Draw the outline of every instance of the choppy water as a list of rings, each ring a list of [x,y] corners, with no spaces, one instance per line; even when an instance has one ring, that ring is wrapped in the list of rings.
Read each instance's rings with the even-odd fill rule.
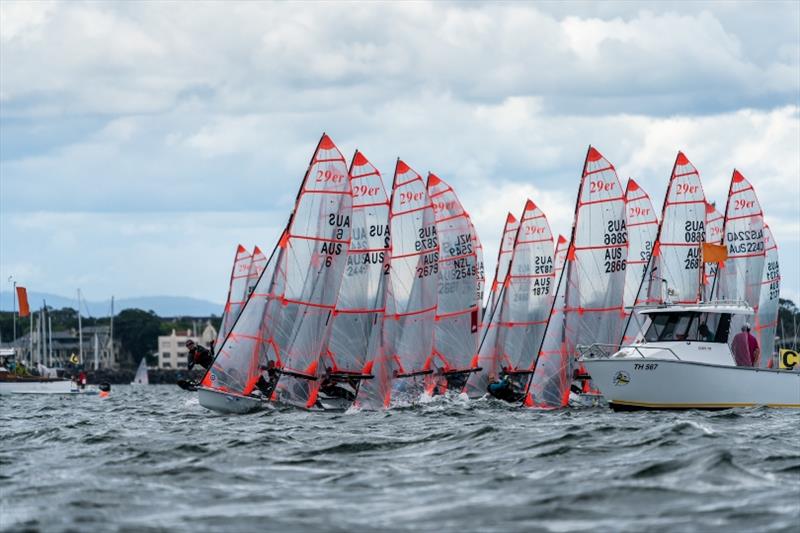
[[[139,531],[176,530],[207,531],[509,531],[798,531],[800,524],[800,412],[754,409],[707,413],[615,413],[599,408],[545,412],[514,409],[492,401],[465,402],[442,399],[425,405],[379,413],[309,413],[292,410],[274,410],[246,416],[218,416],[205,411],[190,394],[171,386],[115,387],[109,399],[18,396],[0,398],[0,488],[2,529],[11,530]]]

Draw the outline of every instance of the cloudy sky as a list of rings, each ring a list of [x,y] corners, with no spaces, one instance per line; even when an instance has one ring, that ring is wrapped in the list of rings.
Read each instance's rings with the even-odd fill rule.
[[[33,290],[70,295],[80,286],[88,299],[164,294],[194,296],[222,303],[236,244],[273,246],[290,210],[296,190],[321,131],[328,132],[348,158],[357,146],[380,168],[388,185],[397,155],[421,172],[432,170],[454,186],[477,225],[491,271],[506,211],[520,212],[527,196],[543,208],[556,232],[568,232],[586,145],[595,145],[617,168],[621,178],[635,177],[660,207],[676,152],[682,149],[700,170],[707,196],[722,206],[734,165],[753,182],[780,247],[784,297],[800,297],[800,11],[797,3],[479,3],[270,3],[4,2],[0,5],[0,280],[7,291],[9,275]]]

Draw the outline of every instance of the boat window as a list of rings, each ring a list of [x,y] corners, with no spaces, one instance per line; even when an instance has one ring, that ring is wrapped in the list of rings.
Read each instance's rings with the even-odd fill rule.
[[[680,313],[671,312],[669,313],[651,314],[652,322],[645,336],[647,342],[668,341],[675,341],[696,340],[698,336],[698,319],[699,313],[692,312]]]

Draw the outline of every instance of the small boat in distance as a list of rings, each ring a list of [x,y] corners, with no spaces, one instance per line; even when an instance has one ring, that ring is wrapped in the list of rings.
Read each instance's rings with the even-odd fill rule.
[[[741,333],[729,331],[737,317],[753,316],[753,309],[744,302],[716,301],[705,303],[670,304],[640,309],[639,313],[648,315],[650,324],[641,341],[623,347],[611,356],[607,352],[613,346],[595,344],[581,349],[581,361],[613,410],[718,409],[762,406],[800,409],[800,372],[736,365],[733,352],[742,341],[737,338]]]
[[[131,385],[149,385],[149,380],[148,371],[146,363],[146,357],[142,357],[133,381],[132,380]]]

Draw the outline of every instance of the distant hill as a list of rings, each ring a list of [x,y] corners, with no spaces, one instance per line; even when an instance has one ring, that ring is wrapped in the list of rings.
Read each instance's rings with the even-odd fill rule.
[[[175,317],[180,316],[203,317],[214,315],[221,316],[223,305],[205,300],[188,297],[174,296],[145,296],[143,297],[115,299],[115,313],[128,308],[135,308],[154,311],[158,315],[162,317]],[[58,309],[66,307],[77,308],[77,300],[75,296],[67,297],[53,294],[28,291],[28,297],[31,309],[39,309],[44,299],[49,307]],[[109,315],[110,310],[110,299],[98,301],[84,300],[82,304],[82,315],[87,316],[101,317]],[[12,291],[1,291],[0,296],[0,310],[9,312],[12,308]]]

